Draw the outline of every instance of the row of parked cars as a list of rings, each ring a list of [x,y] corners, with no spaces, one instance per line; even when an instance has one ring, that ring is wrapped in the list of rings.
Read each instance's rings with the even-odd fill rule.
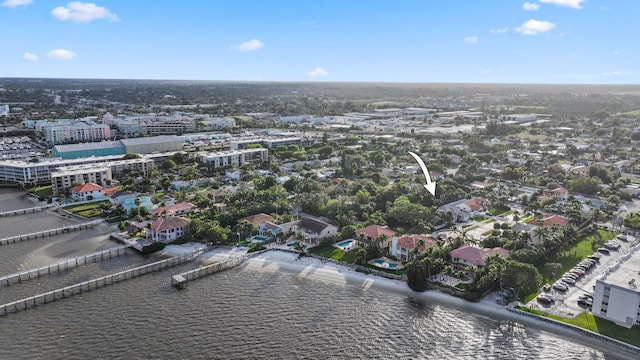
[[[597,250],[599,252],[607,255],[612,251],[616,251],[621,247],[620,240],[624,241],[628,241],[626,240],[626,236],[622,235],[618,235],[615,239],[610,240]]]
[[[559,291],[567,291],[570,286],[574,285],[588,272],[599,263],[600,259],[600,255],[593,254],[583,260],[575,266],[570,270],[565,273],[559,280],[552,285],[552,288]]]
[[[591,309],[591,308],[593,304],[593,295],[591,294],[586,293],[582,295],[581,295],[577,301],[578,305],[584,307]]]

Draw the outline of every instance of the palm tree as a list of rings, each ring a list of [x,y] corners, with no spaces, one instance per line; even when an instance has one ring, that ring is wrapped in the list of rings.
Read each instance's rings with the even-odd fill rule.
[[[134,200],[134,202],[137,208],[138,216],[139,218],[140,216],[140,207],[141,201],[137,196]]]

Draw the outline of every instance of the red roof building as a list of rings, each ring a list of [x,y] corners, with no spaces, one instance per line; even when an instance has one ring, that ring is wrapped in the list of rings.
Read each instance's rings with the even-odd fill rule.
[[[393,237],[395,237],[397,233],[387,227],[376,225],[370,225],[366,227],[356,230],[355,233],[357,240],[367,243],[381,236],[388,239],[379,245],[383,248],[388,246]]]
[[[465,206],[466,205],[473,211],[477,212],[485,210],[486,206],[487,208],[489,204],[489,201],[482,197],[475,197],[471,199],[466,201],[465,202]]]
[[[168,216],[157,219],[151,223],[151,236],[154,241],[168,242],[172,241],[185,234],[186,226],[192,221],[186,218],[173,216]]]
[[[261,224],[265,222],[268,222],[275,223],[275,219],[271,216],[267,214],[261,213],[257,214],[256,214],[245,217],[238,220],[236,221],[239,223],[244,222],[249,223],[255,226],[256,227]]]
[[[390,249],[390,253],[402,261],[410,261],[414,256],[411,252],[422,240],[423,245],[418,248],[418,252],[424,252],[428,248],[434,249],[438,247],[437,243],[434,239],[427,235],[411,234],[405,234],[392,241]]]
[[[475,266],[482,267],[486,265],[486,259],[490,256],[496,254],[502,258],[505,258],[509,256],[509,251],[501,247],[491,248],[493,249],[480,248],[469,245],[465,245],[450,252],[451,259],[451,263],[466,266]]]
[[[71,196],[74,200],[79,202],[90,201],[95,199],[104,198],[103,187],[94,183],[86,183],[71,188]]]
[[[186,202],[179,203],[156,208],[148,212],[152,216],[159,216],[164,214],[169,215],[179,215],[186,214],[190,213],[194,211],[196,207],[194,204]]]
[[[564,217],[559,215],[545,214],[543,217],[542,222],[542,226],[563,226],[567,225],[568,221],[568,219]],[[541,225],[538,220],[532,220],[527,223],[530,224],[537,226],[541,226]]]

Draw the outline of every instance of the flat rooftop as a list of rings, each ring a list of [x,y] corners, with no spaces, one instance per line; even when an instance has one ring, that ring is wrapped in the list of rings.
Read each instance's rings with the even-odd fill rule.
[[[640,244],[637,244],[627,253],[621,256],[615,264],[607,269],[604,274],[600,276],[599,280],[609,284],[639,292],[640,292]]]

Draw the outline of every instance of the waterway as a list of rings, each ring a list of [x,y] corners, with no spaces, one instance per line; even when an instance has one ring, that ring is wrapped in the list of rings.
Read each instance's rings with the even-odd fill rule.
[[[511,321],[485,317],[441,304],[427,302],[373,287],[367,288],[327,281],[311,276],[301,277],[290,271],[261,271],[259,267],[242,266],[190,282],[186,290],[177,290],[170,286],[170,275],[187,270],[195,265],[188,264],[85,293],[34,308],[0,317],[0,347],[4,358],[21,359],[70,359],[93,358],[138,359],[440,359],[448,358],[471,359],[622,359],[625,354],[601,350]],[[89,230],[0,247],[0,274],[7,274],[46,262],[114,246],[102,228]],[[44,277],[22,284],[0,287],[0,300],[6,302],[143,263],[148,260],[134,253],[122,257]],[[21,228],[13,229],[15,219],[0,219],[0,233],[37,231],[45,220],[61,224],[70,220],[51,213],[19,215]],[[0,204],[9,210],[22,207],[19,199],[8,205],[16,195],[1,189]]]

